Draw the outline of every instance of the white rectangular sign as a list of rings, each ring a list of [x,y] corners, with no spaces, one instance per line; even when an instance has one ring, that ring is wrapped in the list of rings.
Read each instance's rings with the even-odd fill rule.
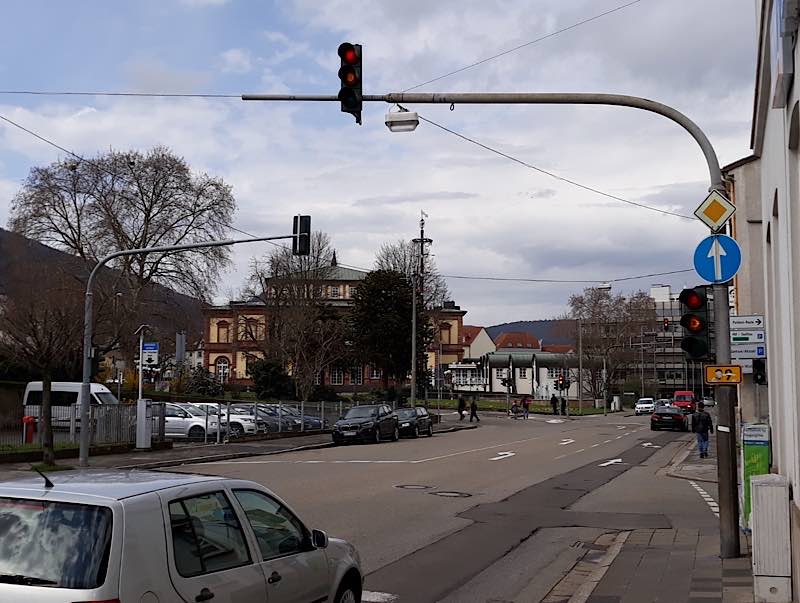
[[[765,330],[730,330],[730,339],[732,343],[761,343],[765,342]]]
[[[745,359],[766,358],[766,344],[736,343],[731,343],[731,359]]]
[[[152,366],[156,366],[158,363],[158,351],[149,351],[145,350],[143,353],[144,367]]]
[[[748,315],[744,316],[730,316],[730,329],[761,329],[765,328],[764,317],[763,315]]]
[[[753,374],[753,359],[738,359],[731,363],[736,364],[741,365],[743,374]]]

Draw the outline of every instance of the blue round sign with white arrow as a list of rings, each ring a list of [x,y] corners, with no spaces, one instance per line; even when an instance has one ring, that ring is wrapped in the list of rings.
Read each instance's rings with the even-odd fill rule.
[[[711,235],[700,242],[694,253],[694,266],[697,273],[702,279],[711,283],[722,283],[728,281],[734,277],[740,268],[742,257],[741,250],[738,244],[732,237],[725,235]]]

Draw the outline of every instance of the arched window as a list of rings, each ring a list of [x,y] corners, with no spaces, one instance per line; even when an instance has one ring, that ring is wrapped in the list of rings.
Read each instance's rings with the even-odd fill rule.
[[[219,382],[223,383],[227,383],[229,379],[230,369],[230,364],[228,358],[224,357],[218,357],[215,362],[215,373]]]
[[[217,324],[217,342],[222,343],[229,343],[229,323],[226,321],[219,321]]]

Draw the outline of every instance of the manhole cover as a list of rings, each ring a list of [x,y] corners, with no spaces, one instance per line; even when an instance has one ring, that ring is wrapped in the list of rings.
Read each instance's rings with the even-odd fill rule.
[[[431,492],[430,494],[443,497],[464,498],[473,496],[471,494],[467,493],[451,491],[438,491],[436,492]]]
[[[418,490],[424,490],[432,488],[432,486],[423,485],[409,484],[403,485],[397,485],[393,487],[401,489]]]

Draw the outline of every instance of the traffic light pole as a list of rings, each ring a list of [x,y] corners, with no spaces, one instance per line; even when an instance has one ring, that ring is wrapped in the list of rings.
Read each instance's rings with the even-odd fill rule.
[[[422,93],[412,92],[362,96],[363,102],[382,102],[394,104],[497,104],[501,105],[516,104],[601,105],[630,107],[658,114],[671,120],[685,129],[696,141],[706,160],[710,181],[709,190],[716,190],[724,194],[725,188],[717,155],[707,136],[694,122],[681,112],[665,104],[635,96],[597,93]],[[720,492],[720,505],[721,557],[726,558],[737,557],[739,553],[737,485],[735,446],[735,416],[730,386],[718,386],[717,390],[720,403],[719,437],[718,465]],[[726,285],[715,285],[715,319],[718,329],[716,356],[719,363],[730,361],[728,294]],[[339,97],[331,95],[284,95],[242,94],[243,101],[310,101],[339,102]]]

